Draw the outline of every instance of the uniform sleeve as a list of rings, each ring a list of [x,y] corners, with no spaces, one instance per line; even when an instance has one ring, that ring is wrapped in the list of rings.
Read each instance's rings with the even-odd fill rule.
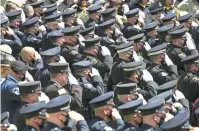
[[[18,35],[14,34],[11,36],[11,39],[1,39],[1,44],[6,44],[10,46],[17,46],[21,47],[22,45],[21,40],[16,36]]]
[[[148,100],[153,97],[157,95],[157,91],[156,90],[158,86],[156,82],[152,81],[148,81],[150,82],[147,82],[145,86],[141,87],[141,90],[138,90],[138,93],[142,94],[145,100]]]
[[[71,93],[72,99],[71,104],[75,106],[72,106],[77,108],[80,107],[78,108],[82,107],[82,87],[78,86],[80,85],[73,85],[75,84],[71,85]]]
[[[153,69],[151,75],[152,73],[155,81],[155,82],[159,84],[160,85],[164,84],[172,80],[173,80],[177,79],[178,75],[177,74],[177,69],[176,65],[171,65],[167,70],[167,71],[162,69],[156,68]]]
[[[66,61],[70,63],[75,63],[73,62],[78,61],[82,59],[82,55],[77,52],[79,51],[74,50],[70,50],[65,48],[65,49],[62,50],[62,55],[66,60]]]
[[[121,128],[125,126],[124,121],[121,119],[116,119],[116,130],[120,130]]]
[[[77,122],[77,131],[89,131],[89,128],[85,120],[81,120]]]

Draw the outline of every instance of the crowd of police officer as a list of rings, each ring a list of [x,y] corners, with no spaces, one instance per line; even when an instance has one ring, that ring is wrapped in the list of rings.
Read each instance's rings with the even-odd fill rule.
[[[199,24],[199,0],[194,0],[195,4],[191,7],[189,1],[158,0],[92,0],[50,0],[46,1],[40,0],[27,0],[25,4],[20,7],[19,3],[8,1],[1,8],[0,16],[1,30],[0,34],[1,72],[0,82],[1,84],[1,119],[0,130],[5,131],[89,131],[110,131],[114,130],[121,131],[199,131]]]

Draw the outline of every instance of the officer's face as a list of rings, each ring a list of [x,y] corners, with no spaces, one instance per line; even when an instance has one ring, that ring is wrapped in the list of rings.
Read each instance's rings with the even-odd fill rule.
[[[185,23],[185,27],[186,26],[188,30],[190,30],[192,26],[192,21],[189,21]]]
[[[154,20],[160,20],[161,14],[159,13],[151,16],[152,20],[156,21]]]
[[[165,0],[165,6],[168,6],[173,5],[173,0]]]
[[[33,103],[34,102],[38,102],[39,100],[39,98],[41,94],[41,92],[37,90],[35,90],[34,93],[29,94],[29,96]]]
[[[139,43],[134,43],[135,47],[134,45],[134,51],[135,49],[136,53],[142,52],[144,48],[144,43],[142,42],[137,42]]]
[[[82,7],[86,7],[87,5],[87,0],[80,0],[80,3]]]
[[[140,3],[145,4],[149,2],[149,0],[140,0]]]

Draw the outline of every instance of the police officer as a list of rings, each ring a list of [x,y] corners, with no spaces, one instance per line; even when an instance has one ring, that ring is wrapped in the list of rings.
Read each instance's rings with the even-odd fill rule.
[[[162,25],[172,24],[177,25],[176,16],[176,14],[174,13],[169,13],[167,14],[161,19],[162,23]]]
[[[39,71],[40,71],[41,68],[43,68],[43,61],[40,55],[36,50],[35,52],[35,49],[31,47],[26,47],[22,48],[22,49],[20,53],[19,59],[25,63],[29,65],[30,69],[29,67],[29,73],[35,78],[36,73]]]
[[[150,59],[147,55],[147,50],[151,49],[151,45],[150,45],[152,42],[149,44],[146,40],[146,36],[145,38],[144,33],[139,33],[141,34],[137,34],[133,36],[126,40],[128,40],[128,41],[133,43],[133,48],[134,52],[138,55],[139,59],[142,60],[147,63],[147,66],[151,64]],[[155,40],[154,41],[156,40],[154,39],[152,40],[151,38],[151,41]],[[156,43],[158,42],[153,42]],[[152,46],[154,46],[153,44]]]
[[[122,66],[128,62],[134,61],[133,60],[133,58],[132,43],[126,43],[121,45],[116,48],[118,56],[117,61],[113,64],[110,75],[109,76],[108,82],[107,85],[108,89],[106,90],[111,91],[115,88],[113,87],[118,84],[118,83],[123,81],[124,79],[123,71]]]
[[[156,95],[156,88],[158,87],[157,83],[153,81],[153,78],[150,73],[146,70],[144,70],[142,69],[143,63],[142,61],[137,61],[139,62],[131,62],[123,65],[122,67],[124,71],[124,81],[121,82],[121,84],[132,83],[137,83],[140,89],[139,88],[138,93],[142,94],[145,99],[147,100],[151,98]]]
[[[20,107],[20,111],[19,111],[22,116],[20,117],[24,117],[26,126],[25,127],[23,130],[24,131],[37,131],[42,130],[43,127],[45,123],[46,115],[45,111],[42,111],[45,109],[43,109],[46,104],[45,101],[41,101],[39,102],[34,103],[30,104],[28,104],[24,105],[21,109]]]
[[[157,30],[159,41],[162,41],[159,43],[163,42],[170,43],[171,39],[169,34],[169,30],[170,32],[171,30],[174,26],[174,24],[169,24],[162,26],[157,29]]]
[[[10,113],[9,121],[12,123],[13,123],[13,120],[14,114],[19,105],[21,101],[19,95],[18,81],[19,82],[25,80],[25,74],[28,69],[28,66],[23,63],[24,62],[19,61],[15,61],[11,63],[10,67],[11,69],[9,74],[6,78],[4,82],[1,84],[2,102],[2,112],[7,111]]]
[[[121,30],[125,38],[127,38],[127,39],[131,37],[140,32],[142,32],[142,28],[138,26],[139,10],[138,8],[131,10],[128,12],[124,14],[127,18],[127,22],[128,23],[124,24],[124,28]]]
[[[142,117],[139,111],[137,110],[138,108],[139,107],[143,105],[143,100],[139,99],[140,100],[135,100],[124,104],[118,107],[118,109],[120,112],[123,118],[125,125],[122,129],[119,130],[124,131],[129,131],[127,130],[136,131],[141,125],[142,121]]]
[[[158,25],[158,21],[154,21],[145,25],[144,26],[143,28],[145,33],[146,39],[146,40],[150,46],[152,48],[158,45],[157,30],[156,30]]]
[[[33,7],[34,11],[34,17],[38,17],[40,20],[43,15],[43,9],[44,1],[36,1],[36,2],[29,4]]]
[[[76,15],[77,11],[76,9],[68,9],[68,10],[62,13],[63,23],[64,21],[65,27],[77,26],[78,25],[77,20],[78,19]]]
[[[75,77],[76,77],[78,81],[80,86],[83,88],[82,101],[83,104],[85,109],[83,116],[85,117],[85,119],[89,121],[91,118],[90,119],[91,112],[88,112],[91,110],[87,107],[89,107],[88,102],[94,98],[104,93],[105,91],[103,81],[98,71],[94,68],[92,68],[92,64],[91,62],[87,60],[88,61],[80,61],[73,64],[73,73]]]
[[[19,39],[22,39],[23,35],[23,32],[20,31],[20,28],[22,24],[21,17],[21,12],[23,11],[19,10],[14,10],[16,11],[13,11],[6,13],[7,18],[8,17],[10,25],[10,28],[13,29],[14,33],[18,36]]]
[[[199,54],[196,54],[188,56],[182,60],[182,62],[184,65],[185,69],[185,73],[183,73],[181,77],[179,79],[177,83],[177,89],[183,93],[186,99],[187,98],[190,102],[194,102],[198,97],[197,98],[198,93],[198,89],[196,88],[198,85],[198,62]],[[189,88],[189,89],[187,88],[188,86]]]
[[[47,119],[46,127],[41,131],[45,131],[56,130],[58,131],[71,130],[71,129],[75,123],[77,130],[89,131],[87,130],[89,130],[86,122],[82,116],[80,114],[70,110],[70,104],[71,96],[66,95],[62,95],[57,97],[56,97],[46,104],[46,106],[44,107],[49,116]]]
[[[46,35],[45,33],[44,37],[47,36],[48,33],[52,31],[60,30],[60,25],[59,27],[60,21],[61,13],[54,13],[50,15],[44,17],[44,22],[46,30]]]
[[[91,130],[99,131],[104,130],[114,130],[113,128],[108,125],[108,121],[112,120],[110,119],[114,120],[114,121],[116,125],[116,130],[117,130],[121,129],[124,125],[122,118],[119,113],[114,107],[115,105],[113,101],[113,92],[109,92],[95,98],[89,102],[90,105],[94,112],[94,117],[93,119],[89,124],[90,131]]]
[[[101,13],[101,14],[104,22],[111,19],[115,18],[116,19],[115,24],[117,29],[118,28],[119,30],[123,29],[123,20],[122,22],[121,18],[119,18],[116,12],[116,9],[114,8],[108,8]]]
[[[177,68],[177,66],[173,64],[173,63],[167,55],[165,55],[166,49],[167,44],[164,43],[160,45],[153,48],[149,50],[148,51],[148,55],[149,55],[151,59],[153,64],[147,69],[151,74],[152,75],[155,82],[159,85],[161,85],[172,80],[173,80],[177,79],[178,75]]]
[[[5,44],[9,45],[12,49],[13,53],[12,51],[13,56],[17,56],[20,51],[21,47],[22,47],[22,43],[18,36],[15,34],[11,28],[9,28],[8,23],[9,19],[5,16],[1,15],[1,23],[0,21],[1,25],[1,39],[0,37],[1,44]]]
[[[100,74],[103,79],[107,81],[108,78],[105,78],[105,75],[109,75],[108,74],[110,71],[112,66],[113,60],[112,56],[111,56],[110,52],[107,47],[103,46],[100,46],[100,42],[101,38],[100,37],[96,37],[94,38],[90,38],[81,42],[85,43],[84,52],[83,56],[86,60],[90,60],[92,63],[93,67],[97,69],[98,71],[99,69]]]
[[[44,51],[40,53],[44,63],[44,67],[38,72],[37,73],[35,78],[37,79],[35,80],[40,80],[43,88],[45,88],[47,86],[50,79],[50,77],[48,67],[49,67],[48,64],[58,62],[60,61],[60,52],[61,48],[59,47],[56,47],[52,48],[48,50]]]
[[[142,99],[145,101],[143,97],[143,96],[140,95],[137,90],[138,88],[137,89],[137,84],[135,83],[128,83],[126,84],[120,84],[116,85],[114,93],[115,93],[114,100],[115,100],[115,104],[118,106],[121,106],[123,104],[127,103],[127,102],[136,100],[141,98]]]
[[[74,2],[70,0],[71,1],[68,0],[64,0],[59,6],[58,4],[58,9],[60,12],[64,12],[65,11],[69,8],[76,8],[76,6],[75,2]]]
[[[198,40],[199,42],[199,26],[197,26],[195,30],[196,30],[195,34],[192,36],[196,45],[197,51],[199,48],[198,44],[199,46]],[[199,14],[197,14],[196,17],[199,21]]]
[[[42,36],[41,32],[38,27],[39,27],[38,17],[33,17],[33,18],[26,20],[23,24],[24,29],[25,31],[24,35],[22,39],[22,42],[23,46],[29,46],[35,48],[35,50],[39,52],[40,47],[41,49],[41,44]]]
[[[44,17],[46,17],[53,14],[58,13],[59,13],[57,6],[57,5],[55,2],[54,4],[46,5],[45,4],[43,13]]]
[[[5,129],[5,131],[9,130],[13,131],[17,131],[17,127],[15,125],[11,124],[10,123],[8,119],[9,119],[9,112],[5,112],[1,113],[1,122],[0,127],[2,131],[4,131]]]
[[[76,26],[72,27],[68,27],[63,30],[64,36],[64,43],[61,50],[61,54],[69,64],[73,64],[73,63],[82,59],[83,47],[80,43],[78,37],[79,39],[79,33],[78,33],[80,29],[80,27],[79,26]]]
[[[181,60],[185,58],[187,56],[192,54],[196,54],[198,52],[195,47],[195,44],[194,43],[190,43],[189,38],[186,34],[187,31],[186,28],[184,28],[171,32],[168,33],[171,35],[171,44],[168,46],[167,53],[169,57],[174,63],[175,64],[178,66],[178,70],[184,70],[183,64],[182,64]]]
[[[150,10],[150,15],[151,15],[151,23],[152,21],[158,21],[159,24],[160,24],[160,19],[163,11],[163,8],[159,6],[154,6],[154,8],[152,9],[151,10],[149,9]],[[150,8],[150,7],[149,7]]]
[[[22,101],[15,113],[14,117],[13,121],[14,119],[14,124],[16,125],[18,130],[23,130],[25,128],[26,124],[25,120],[23,116],[20,112],[20,110],[23,106],[28,104],[32,104],[39,101],[39,99],[41,91],[41,85],[40,81],[35,81],[33,82],[32,82],[21,84],[18,85],[19,89],[20,97]]]
[[[165,117],[165,112],[163,106],[164,108],[164,100],[162,99],[158,99],[151,101],[144,105],[139,107],[138,110],[141,111],[142,118],[143,122],[141,126],[138,130],[138,131],[149,130],[156,131],[160,131],[159,126],[159,125],[163,123],[166,116]]]
[[[61,30],[55,30],[57,31],[52,31],[46,34],[46,37],[47,39],[44,38],[42,44],[42,51],[45,51],[52,48],[59,46],[61,47],[62,46],[64,42],[63,33],[62,34]]]
[[[87,28],[91,26],[95,26],[101,23],[101,13],[100,15],[101,11],[101,6],[99,6],[94,4],[90,6],[87,10],[89,18],[87,22],[84,23],[85,27]]]
[[[49,66],[50,77],[50,81],[49,81],[48,85],[45,90],[46,95],[51,99],[52,99],[60,95],[67,94],[72,96],[71,99],[71,109],[76,110],[82,107],[82,88],[76,84],[71,83],[70,84],[68,80],[69,74],[69,68],[67,63],[50,63]]]

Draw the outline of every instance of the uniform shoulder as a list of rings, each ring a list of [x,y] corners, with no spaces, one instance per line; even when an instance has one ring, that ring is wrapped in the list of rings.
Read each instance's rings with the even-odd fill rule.
[[[91,126],[91,130],[100,131],[109,131],[113,129],[109,126],[107,124],[104,120],[98,120],[100,121],[95,121]]]

